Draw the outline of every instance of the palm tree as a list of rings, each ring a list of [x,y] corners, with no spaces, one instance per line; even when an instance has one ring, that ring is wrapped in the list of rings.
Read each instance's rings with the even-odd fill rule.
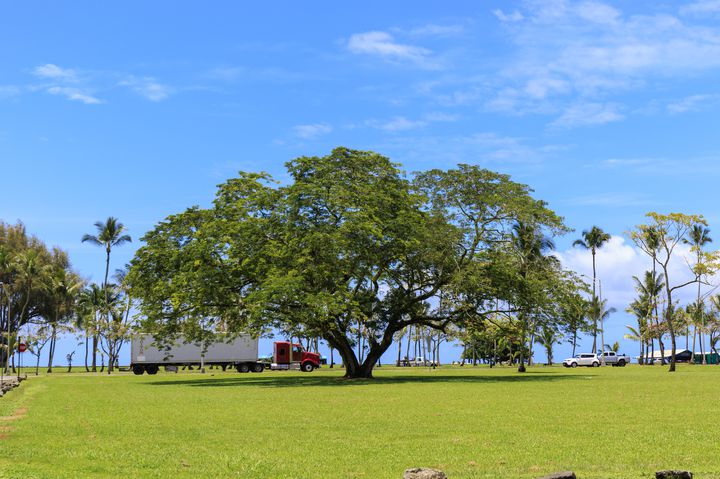
[[[52,374],[52,364],[54,356],[57,337],[57,330],[63,317],[67,318],[71,313],[73,305],[75,301],[77,291],[83,286],[83,282],[74,274],[62,267],[57,267],[49,279],[49,285],[50,295],[52,299],[52,313],[53,317],[49,324],[51,330],[47,372]]]
[[[687,238],[683,239],[684,243],[690,245],[692,250],[696,253],[696,267],[702,263],[703,247],[713,241],[709,235],[710,229],[700,224],[695,224],[690,231]],[[701,284],[700,277],[702,273],[700,270],[696,270],[697,284],[697,307],[695,311],[697,315],[694,322],[695,324],[693,338],[693,354],[695,349],[695,338],[698,337],[698,324],[702,324],[703,320],[702,316],[705,308],[700,306],[701,302]],[[704,352],[704,338],[700,330],[699,337],[703,365],[707,364]],[[686,349],[688,345],[689,332],[686,339]]]
[[[516,221],[512,227],[512,246],[518,256],[520,267],[520,274],[525,281],[533,271],[539,268],[543,268],[549,263],[558,260],[551,256],[545,256],[545,254],[555,249],[555,245],[551,239],[543,235],[542,231],[535,225]],[[528,332],[534,335],[535,327],[530,324],[533,316],[532,311],[528,310],[529,305],[525,305],[524,310],[519,313],[521,325],[521,348],[519,359],[518,372],[526,372],[525,364],[524,351],[527,346]],[[531,336],[528,356],[532,356],[532,345],[534,341]]]
[[[623,336],[625,340],[626,339],[639,342],[640,346],[640,353],[639,360],[640,364],[643,364],[644,354],[644,336],[641,331],[629,325],[625,325],[629,332]]]
[[[641,342],[641,355],[640,364],[644,363],[647,356],[654,357],[654,337],[651,331],[660,332],[659,321],[655,316],[657,325],[653,325],[653,313],[656,309],[655,299],[660,293],[664,287],[663,274],[657,276],[655,271],[645,271],[642,281],[634,275],[633,278],[638,296],[630,305],[627,311],[635,316],[638,322],[638,332],[643,341],[649,343],[645,348],[645,354],[642,353],[643,347]]]
[[[604,325],[605,321],[609,318],[609,316],[617,311],[614,307],[607,308],[607,300],[601,300],[597,299],[591,303],[591,310],[593,313],[593,317],[598,319],[601,326],[601,330],[604,330]],[[606,345],[602,344],[603,352],[604,352]],[[602,357],[604,362],[604,354]]]
[[[578,246],[590,250],[592,255],[593,277],[593,292],[592,297],[594,302],[597,298],[596,291],[597,274],[596,273],[596,257],[597,251],[611,239],[611,235],[604,232],[599,226],[592,226],[591,230],[584,230],[582,233],[582,239],[579,239],[573,242],[573,247]],[[598,328],[597,324],[599,318],[595,317],[595,321],[593,331],[593,343],[592,350],[596,351],[597,336]]]
[[[540,333],[536,339],[536,342],[544,347],[546,352],[547,360],[547,366],[552,365],[553,361],[553,346],[560,343],[563,335],[553,328],[545,326],[543,326]]]
[[[88,242],[105,248],[106,256],[105,272],[103,286],[106,308],[109,303],[108,292],[108,278],[110,263],[110,257],[112,248],[132,241],[131,237],[127,234],[123,234],[126,228],[117,218],[112,217],[108,217],[104,223],[99,221],[94,224],[97,230],[97,235],[84,234],[81,240],[83,242]],[[93,340],[94,345],[93,352],[93,362],[92,371],[96,372],[97,335]],[[106,322],[109,321],[109,311],[104,311]]]
[[[85,366],[88,371],[87,363],[88,359],[88,342],[92,334],[93,340],[92,370],[96,372],[96,355],[98,348],[98,332],[99,328],[98,313],[104,310],[104,297],[103,290],[95,283],[93,283],[81,291],[78,301],[78,305],[80,309],[80,313],[78,316],[78,326],[83,328],[86,332],[85,347]]]

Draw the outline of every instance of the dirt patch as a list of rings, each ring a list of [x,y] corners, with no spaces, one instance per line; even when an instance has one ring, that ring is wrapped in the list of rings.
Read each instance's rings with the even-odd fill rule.
[[[0,422],[9,422],[17,420],[23,418],[27,413],[27,407],[23,406],[14,411],[11,415],[7,416],[4,416],[0,417]]]

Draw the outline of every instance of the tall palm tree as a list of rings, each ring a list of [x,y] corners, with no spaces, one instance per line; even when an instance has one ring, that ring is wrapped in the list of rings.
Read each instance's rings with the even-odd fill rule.
[[[94,224],[97,231],[97,235],[84,234],[81,240],[83,242],[88,242],[105,248],[106,253],[105,272],[103,286],[106,308],[109,303],[108,278],[110,263],[110,259],[112,248],[132,241],[131,236],[124,234],[126,227],[116,218],[112,217],[108,217],[104,223],[99,221]],[[96,372],[97,335],[93,340],[94,345],[93,352],[93,362],[92,371]],[[105,310],[104,313],[106,322],[109,322],[109,310]]]
[[[599,226],[592,226],[591,230],[584,230],[582,233],[582,238],[573,242],[573,247],[578,246],[590,250],[592,255],[593,281],[592,287],[593,289],[592,300],[596,301],[597,297],[596,290],[597,275],[596,270],[596,257],[597,251],[601,248],[611,239],[611,235],[604,232]],[[597,341],[597,335],[598,329],[597,325],[599,318],[595,317],[594,320],[595,321],[593,331],[593,341],[592,352],[596,351]]]
[[[57,331],[62,318],[66,318],[71,314],[72,308],[76,298],[76,293],[83,287],[83,282],[74,274],[62,267],[56,267],[49,279],[49,290],[52,301],[52,318],[49,322],[51,332],[50,337],[50,348],[48,358],[48,367],[47,372],[52,374],[52,365],[54,356],[57,337]]]
[[[99,314],[105,309],[105,303],[103,290],[96,283],[92,283],[80,293],[78,304],[80,313],[78,319],[78,325],[82,327],[86,331],[85,350],[85,363],[87,371],[88,342],[92,334],[93,342],[92,371],[97,371],[96,358],[98,347]]]
[[[535,269],[543,269],[551,262],[558,260],[554,257],[544,255],[555,249],[554,242],[548,237],[544,236],[541,230],[535,225],[516,221],[512,227],[512,245],[520,263],[520,274],[525,281]],[[519,312],[521,323],[521,348],[519,359],[518,372],[526,372],[524,350],[527,345],[528,333],[530,333],[530,338],[528,351],[531,358],[534,332],[536,328],[531,325],[533,312],[529,310]]]
[[[631,313],[636,316],[638,323],[638,330],[649,344],[646,348],[646,353],[643,358],[650,357],[654,357],[654,332],[659,334],[661,330],[657,313],[657,308],[656,299],[664,287],[664,274],[657,275],[656,271],[654,270],[645,272],[642,280],[635,276],[633,278],[638,296],[630,305],[627,312]],[[661,349],[662,355],[665,351]],[[655,324],[652,323],[655,318]]]
[[[711,229],[699,224],[695,224],[690,231],[687,238],[683,240],[684,243],[690,245],[692,249],[696,254],[696,267],[702,263],[703,247],[714,240],[709,235]],[[696,302],[697,306],[694,311],[699,315],[695,317],[695,324],[693,338],[693,354],[695,347],[695,338],[698,337],[698,330],[697,325],[703,323],[704,307],[701,307],[701,280],[700,282],[701,271],[697,269],[696,273],[697,279],[697,297]],[[700,345],[702,356],[702,364],[707,364],[704,352],[704,339],[701,330],[699,336]],[[686,338],[686,348],[688,341]]]
[[[591,303],[591,308],[593,315],[593,317],[598,319],[602,331],[604,331],[604,325],[605,321],[609,318],[609,316],[617,311],[614,307],[607,308],[607,300],[605,299],[601,300],[597,299]],[[606,347],[605,343],[601,346],[604,353]],[[604,364],[604,354],[602,357]]]

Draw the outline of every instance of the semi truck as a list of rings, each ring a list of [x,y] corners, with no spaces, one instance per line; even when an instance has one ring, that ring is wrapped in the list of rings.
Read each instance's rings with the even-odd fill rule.
[[[273,360],[268,365],[258,360],[258,348],[259,340],[248,335],[242,335],[229,342],[213,342],[204,353],[201,345],[178,338],[168,349],[159,349],[155,343],[152,335],[145,334],[134,337],[131,342],[131,368],[134,374],[139,375],[146,373],[153,375],[158,373],[160,367],[199,365],[215,365],[224,368],[233,367],[240,373],[254,372],[259,373],[267,367],[274,370],[300,370],[304,372],[310,372],[320,367],[320,356],[316,353],[305,351],[300,344],[283,341],[275,342],[273,346]]]

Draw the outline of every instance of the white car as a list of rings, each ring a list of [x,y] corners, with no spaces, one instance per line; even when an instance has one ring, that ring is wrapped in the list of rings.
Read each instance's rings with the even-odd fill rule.
[[[562,362],[564,367],[570,367],[574,368],[579,366],[596,367],[600,367],[600,360],[596,354],[590,353],[582,353],[570,358],[566,359]]]

